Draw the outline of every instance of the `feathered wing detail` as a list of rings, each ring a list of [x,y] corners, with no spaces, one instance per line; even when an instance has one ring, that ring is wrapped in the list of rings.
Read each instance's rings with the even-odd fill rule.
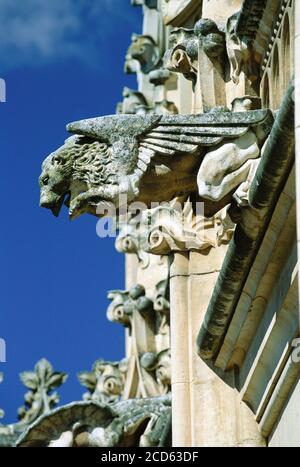
[[[273,117],[271,112],[267,110],[257,110],[259,111],[239,112],[226,112],[210,113],[198,115],[187,115],[163,116],[157,126],[140,138],[140,159],[144,158],[146,153],[152,157],[156,154],[172,156],[178,153],[194,153],[202,147],[207,148],[217,146],[224,140],[228,140],[237,138],[243,135],[251,128],[257,133],[262,134],[268,134],[273,123]]]

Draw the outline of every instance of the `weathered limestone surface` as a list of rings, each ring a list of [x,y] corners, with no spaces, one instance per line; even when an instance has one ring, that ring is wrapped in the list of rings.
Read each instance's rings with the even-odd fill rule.
[[[218,111],[200,115],[179,115],[169,116],[149,115],[141,117],[134,115],[124,115],[103,117],[76,122],[68,125],[68,130],[76,135],[67,140],[65,144],[45,160],[40,178],[41,194],[41,206],[51,209],[57,216],[67,195],[71,219],[85,212],[100,216],[107,212],[107,203],[111,203],[116,207],[121,207],[120,196],[127,195],[127,201],[139,201],[148,205],[154,202],[171,201],[175,196],[194,194],[201,200],[208,200],[205,204],[206,215],[211,216],[229,203],[235,190],[238,203],[243,201],[245,188],[253,174],[253,165],[256,166],[263,145],[272,127],[273,119],[271,112],[259,110],[239,112],[230,112]]]
[[[171,420],[170,416],[171,402],[169,395],[154,399],[142,399],[130,400],[113,404],[97,404],[93,402],[76,402],[53,411],[48,415],[42,417],[27,430],[17,442],[17,447],[125,447],[138,446],[143,447],[170,446],[171,440],[170,426]]]

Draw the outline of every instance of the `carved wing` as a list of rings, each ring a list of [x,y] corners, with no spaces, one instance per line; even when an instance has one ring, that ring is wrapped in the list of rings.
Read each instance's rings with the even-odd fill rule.
[[[140,140],[140,148],[152,151],[154,153],[171,156],[177,153],[192,153],[197,151],[201,147],[212,147],[220,144],[224,140],[228,140],[237,138],[243,135],[251,128],[255,131],[259,140],[263,143],[271,128],[273,123],[273,116],[270,110],[257,110],[259,111],[239,112],[226,112],[210,113],[198,115],[187,115],[163,116],[156,127],[146,134]]]

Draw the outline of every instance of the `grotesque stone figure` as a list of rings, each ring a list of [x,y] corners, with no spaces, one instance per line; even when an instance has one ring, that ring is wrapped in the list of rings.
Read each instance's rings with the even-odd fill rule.
[[[83,395],[83,399],[88,401],[89,400],[97,402],[106,402],[110,403],[118,401],[122,394],[124,388],[125,376],[127,368],[126,360],[119,362],[108,362],[101,360],[97,360],[94,364],[91,372],[81,372],[78,374],[78,378],[81,384],[87,388],[89,392]]]
[[[171,446],[171,399],[169,395],[150,399],[136,399],[119,402],[112,404],[97,404],[93,402],[76,402],[60,408],[41,418],[27,429],[17,443],[17,447],[139,447],[156,447]]]
[[[76,135],[67,140],[65,145],[50,155],[43,164],[40,180],[41,192],[41,206],[50,209],[57,216],[66,197],[70,215],[73,219],[86,211],[101,218],[107,211],[107,204],[112,203],[119,209],[125,202],[138,201],[147,206],[154,202],[170,201],[177,196],[193,196],[200,200],[205,200],[205,215],[209,217],[213,215],[229,203],[233,195],[244,182],[248,183],[253,165],[257,164],[264,144],[273,124],[273,114],[267,110],[235,112],[219,111],[196,115],[177,115],[171,116],[149,115],[144,116],[128,115],[109,116],[80,121],[68,125],[68,130]]]
[[[132,42],[128,49],[126,57],[125,66],[125,72],[130,74],[131,73],[135,73],[137,70],[133,62],[136,61],[140,64],[140,69],[142,73],[147,74],[153,70],[159,67],[161,60],[160,53],[158,48],[155,42],[151,36],[145,35],[140,35],[132,34]]]

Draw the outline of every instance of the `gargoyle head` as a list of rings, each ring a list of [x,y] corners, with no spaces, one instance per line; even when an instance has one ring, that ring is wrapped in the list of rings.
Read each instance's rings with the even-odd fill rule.
[[[125,73],[131,73],[136,71],[132,65],[132,60],[135,60],[139,62],[141,67],[141,71],[146,74],[153,70],[158,66],[160,59],[160,55],[159,50],[155,42],[151,36],[147,35],[140,35],[132,34],[132,42],[128,49],[126,57],[125,68]]]
[[[72,162],[71,155],[74,144],[74,138],[70,138],[62,147],[48,156],[42,164],[42,173],[39,179],[40,189],[40,206],[50,209],[56,217],[58,216],[66,195],[69,191],[72,172]]]
[[[71,211],[75,201],[84,195],[88,190],[91,194],[94,188],[100,190],[103,186],[104,192],[95,199],[90,198],[89,208],[84,211],[96,215],[97,205],[102,201],[113,201],[114,189],[117,193],[121,178],[126,181],[126,175],[134,171],[138,157],[138,137],[155,123],[160,117],[156,116],[143,117],[129,116],[110,116],[87,120],[68,125],[68,130],[76,135],[66,140],[64,145],[47,157],[42,166],[42,173],[39,180],[41,192],[40,197],[40,206],[51,209],[54,215],[58,216],[63,203],[68,196],[66,203],[70,208],[71,218],[80,215],[82,206],[76,206],[76,213]]]
[[[195,64],[198,57],[198,45],[197,38],[192,29],[180,28],[176,28],[171,33],[169,39],[169,49],[165,52],[164,59],[164,66],[170,71],[181,73],[189,80],[195,82],[197,78],[197,68]]]

